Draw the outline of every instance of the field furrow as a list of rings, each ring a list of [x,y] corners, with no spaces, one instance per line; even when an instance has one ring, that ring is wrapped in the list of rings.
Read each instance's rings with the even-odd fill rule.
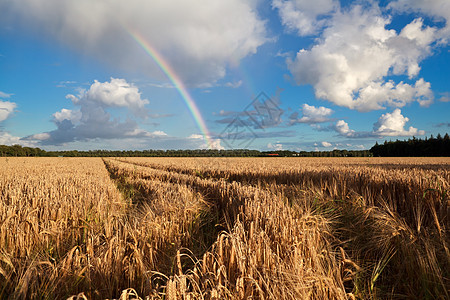
[[[446,272],[449,266],[449,256],[445,230],[448,225],[448,174],[447,165],[440,169],[426,164],[427,168],[391,168],[360,165],[360,167],[330,164],[298,166],[294,168],[281,164],[266,164],[262,170],[252,160],[253,166],[243,159],[245,171],[239,163],[230,168],[228,160],[226,166],[206,164],[204,159],[186,159],[180,164],[180,160],[159,164],[147,159],[133,158],[119,161],[149,180],[154,180],[155,176],[161,176],[162,180],[186,184],[198,190],[217,195],[221,193],[227,199],[233,199],[240,207],[237,211],[243,212],[248,208],[249,204],[238,197],[244,189],[258,191],[258,199],[264,193],[295,210],[306,211],[332,221],[329,228],[330,234],[328,241],[332,245],[332,251],[337,252],[338,247],[342,246],[350,256],[350,260],[365,268],[367,272],[359,272],[359,285],[365,281],[365,286],[356,288],[370,290],[366,293],[375,292],[375,281],[381,286],[390,284],[382,281],[377,273],[382,263],[389,260],[390,264],[384,273],[412,274],[418,270],[426,275],[426,279],[405,283],[402,278],[397,278],[398,293],[411,295],[411,288],[418,287],[427,289],[426,285],[432,282],[436,289],[444,293],[448,285],[448,276]],[[355,290],[355,282],[346,278],[347,289]],[[235,184],[234,193],[223,193]],[[236,211],[233,206],[226,208],[226,213]],[[428,261],[423,261],[420,257],[430,256]],[[433,265],[434,273],[429,272],[430,265]],[[279,214],[271,209],[272,216]],[[403,257],[412,258],[404,261]],[[370,275],[367,269],[372,270]],[[341,254],[341,258],[347,254]]]
[[[219,297],[232,298],[246,296],[269,298],[273,295],[282,295],[287,298],[300,298],[313,293],[319,298],[346,298],[345,288],[341,278],[338,259],[339,254],[334,251],[329,223],[326,219],[318,215],[313,214],[307,205],[290,205],[282,195],[265,190],[235,182],[231,183],[221,180],[204,179],[197,176],[139,166],[125,162],[108,160],[109,168],[115,174],[124,174],[133,186],[137,184],[145,185],[145,180],[150,185],[161,181],[186,186],[201,194],[210,207],[206,214],[217,223],[211,227],[218,227],[222,230],[213,232],[214,242],[208,251],[196,255],[194,268],[179,271],[202,289],[196,292],[208,295],[218,293]],[[308,256],[308,259],[296,259]],[[170,280],[179,280],[178,276]],[[147,201],[153,201],[150,196]]]

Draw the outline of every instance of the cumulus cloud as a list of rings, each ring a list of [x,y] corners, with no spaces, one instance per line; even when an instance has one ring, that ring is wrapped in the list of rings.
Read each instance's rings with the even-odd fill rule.
[[[47,140],[52,137],[51,136],[49,133],[37,133],[39,134],[35,134],[31,136],[26,140],[31,140],[40,141]]]
[[[34,143],[30,141],[22,141],[20,137],[16,137],[5,131],[2,131],[0,126],[0,145],[13,145],[18,144],[24,146],[34,146]],[[13,102],[7,101],[0,101],[0,122],[2,122],[9,118],[13,114],[14,110],[17,106],[17,104]],[[13,94],[8,94],[0,91],[0,98],[9,98]]]
[[[320,143],[322,144],[321,145],[324,147],[330,147],[333,145],[331,143],[324,141]]]
[[[10,117],[17,105],[16,104],[16,103],[8,101],[4,101],[0,100],[0,122],[4,121],[5,120],[9,117]],[[10,94],[0,91],[0,99],[3,98],[11,98],[9,97],[13,94]]]
[[[408,118],[403,116],[400,109],[396,109],[391,113],[387,113],[383,114],[375,124],[373,130],[376,135],[383,136],[406,136],[423,135],[426,133],[422,130],[419,130],[411,126],[408,130],[405,130],[404,127],[409,120]]]
[[[7,132],[1,131],[0,132],[0,145],[20,145],[26,147],[36,147],[37,145],[35,141],[24,140],[19,137],[14,136]]]
[[[68,120],[72,122],[72,123],[76,123],[80,121],[82,116],[82,115],[81,111],[75,111],[67,109],[62,109],[62,110],[53,114],[54,120],[56,122],[61,122],[65,120]]]
[[[306,0],[274,0],[272,3],[272,7],[278,9],[279,14],[283,25],[287,27],[289,30],[296,31],[300,36],[304,36],[314,34],[327,23],[329,14],[334,11],[339,7],[339,2],[334,0],[318,0],[314,1]]]
[[[339,120],[334,126],[334,130],[341,136],[352,138],[365,138],[374,137],[397,136],[401,136],[405,137],[410,136],[424,135],[425,131],[410,126],[408,130],[405,130],[405,126],[409,119],[401,114],[401,110],[397,108],[392,113],[388,113],[382,114],[376,123],[374,123],[372,132],[358,132],[354,130],[350,129],[349,124],[342,120]]]
[[[355,131],[349,128],[349,125],[344,120],[340,120],[336,122],[335,129],[340,135],[348,137],[353,137],[351,136],[355,135]]]
[[[420,12],[430,16],[434,18],[439,21],[445,21],[446,23],[444,27],[440,29],[438,33],[441,43],[448,43],[450,36],[450,2],[447,0],[398,0],[390,3],[388,7],[398,12]]]
[[[167,136],[167,134],[163,131],[154,131],[153,133],[152,131],[152,135],[159,136]]]
[[[298,123],[302,123],[313,124],[326,122],[330,121],[329,117],[334,111],[325,107],[317,107],[306,104],[303,104],[302,108],[302,112],[303,116],[299,119],[297,111],[291,114],[289,123],[292,125]]]
[[[15,137],[6,132],[4,132],[0,131],[0,145],[10,145],[19,144],[20,140],[20,138],[19,137]]]
[[[0,101],[0,122],[4,121],[5,120],[9,117],[10,117],[17,105],[16,104],[16,103],[8,101]]]
[[[205,148],[211,149],[222,150],[226,149],[221,145],[221,139],[210,139],[210,141],[209,146],[205,141],[204,136],[199,134],[193,134],[188,137],[189,140],[199,142],[200,140],[200,144],[195,148],[207,149]]]
[[[105,107],[125,107],[131,110],[136,116],[143,117],[147,116],[147,111],[144,106],[150,102],[146,99],[141,99],[141,94],[136,86],[127,82],[125,79],[121,79],[111,78],[110,82],[105,82],[101,83],[96,80],[94,82],[87,91],[82,91],[78,97],[70,94],[65,97],[69,99],[75,104],[93,104]]]
[[[25,140],[33,141],[37,141],[44,145],[59,145],[76,141],[86,141],[94,139],[111,139],[135,137],[148,138],[160,138],[165,136],[165,133],[161,131],[151,132],[141,129],[135,121],[129,118],[124,121],[112,116],[108,110],[111,108],[120,108],[137,116],[145,117],[147,111],[145,105],[150,102],[145,99],[141,99],[141,95],[138,88],[122,79],[117,79],[112,78],[109,82],[102,82],[95,81],[87,91],[81,91],[78,96],[70,95],[65,96],[79,109],[72,110],[64,108],[60,111],[54,113],[52,121],[57,127],[57,129],[49,132],[35,134],[25,138]]]
[[[401,107],[413,101],[417,101],[423,106],[429,105],[433,100],[433,95],[429,83],[421,78],[415,80],[420,70],[420,62],[431,54],[431,47],[438,37],[436,28],[423,25],[423,19],[417,18],[407,25],[398,33],[394,30],[385,28],[390,24],[391,20],[390,16],[383,16],[377,4],[366,9],[357,5],[346,11],[340,10],[333,14],[328,27],[324,29],[316,44],[309,50],[301,49],[293,60],[288,59],[288,68],[294,76],[296,83],[301,85],[309,84],[314,87],[316,97],[327,100],[337,105],[361,111],[367,111],[381,109],[385,106]],[[386,78],[393,75],[407,75],[413,83],[395,82]]]
[[[0,20],[10,26],[20,22],[33,30],[49,35],[73,49],[96,57],[117,67],[134,71],[139,70],[153,77],[163,78],[161,72],[150,56],[142,49],[132,36],[138,36],[161,54],[185,83],[195,85],[209,84],[225,76],[227,66],[237,64],[239,60],[256,52],[258,47],[267,42],[265,23],[256,12],[256,1],[252,0],[205,1],[189,0],[156,0],[152,1],[132,0],[125,1],[119,0],[102,1],[80,0],[48,0],[44,1],[28,0],[19,1],[5,0],[0,3]]]

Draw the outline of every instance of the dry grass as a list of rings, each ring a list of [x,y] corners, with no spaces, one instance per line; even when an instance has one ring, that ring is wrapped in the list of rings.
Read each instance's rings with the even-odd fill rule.
[[[342,159],[274,158],[136,158],[103,160],[96,158],[69,159],[65,158],[4,158],[0,166],[0,298],[14,298],[131,299],[142,297],[148,299],[383,299],[396,298],[449,299],[450,254],[448,248],[450,160],[446,158],[381,159],[369,158]]]

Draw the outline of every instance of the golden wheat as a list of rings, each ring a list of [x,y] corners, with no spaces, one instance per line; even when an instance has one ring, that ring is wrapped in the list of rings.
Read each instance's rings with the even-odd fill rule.
[[[132,158],[111,159],[88,158],[5,158],[0,165],[0,298],[15,298],[128,299],[142,297],[149,299],[303,299],[448,298],[450,259],[448,244],[450,162],[449,158],[351,158],[347,159],[291,158]]]

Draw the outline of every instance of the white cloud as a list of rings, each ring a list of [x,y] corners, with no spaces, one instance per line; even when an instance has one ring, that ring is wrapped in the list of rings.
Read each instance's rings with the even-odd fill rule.
[[[120,0],[99,1],[83,0],[48,0],[44,1],[28,0],[19,1],[5,0],[0,5],[0,18],[10,26],[20,22],[40,34],[47,34],[75,50],[92,55],[114,66],[133,71],[139,70],[153,77],[165,78],[151,57],[136,41],[137,37],[159,52],[185,83],[199,85],[213,82],[225,76],[227,66],[238,64],[239,60],[256,52],[258,47],[267,41],[265,23],[256,12],[256,0],[211,0],[207,1],[189,0],[155,0],[151,1],[133,0],[124,1]]]
[[[267,148],[273,150],[278,151],[282,151],[283,149],[283,145],[280,143],[278,142],[274,144],[270,143],[267,144]]]
[[[61,81],[55,86],[61,88],[66,88],[73,85],[77,83],[76,81]]]
[[[347,123],[343,120],[338,120],[335,126],[336,131],[340,134],[340,135],[350,137],[354,135],[355,133],[355,131],[350,129],[348,123]]]
[[[148,137],[153,138],[168,137],[168,135],[163,131],[157,131],[149,132],[145,130],[138,128],[136,128],[128,132],[125,132],[124,135],[130,137]]]
[[[421,77],[413,86],[402,82],[396,84],[391,80],[383,83],[381,82],[371,82],[366,86],[360,89],[359,94],[359,98],[355,101],[359,101],[358,106],[360,110],[365,111],[384,108],[380,104],[384,102],[390,106],[401,107],[405,106],[406,104],[415,100],[422,106],[427,107],[433,102],[433,93],[431,90],[430,83],[424,81]]]
[[[330,147],[333,145],[331,143],[324,141],[320,143],[322,144],[321,145],[324,147]]]
[[[61,122],[64,120],[68,120],[72,122],[73,123],[78,123],[81,119],[82,115],[81,111],[75,111],[67,109],[63,109],[59,112],[57,112],[53,114],[54,120],[56,122]]]
[[[221,139],[209,139],[209,145],[207,144],[205,139],[203,135],[197,134],[191,134],[188,138],[188,140],[195,141],[199,141],[197,142],[196,142],[196,147],[194,148],[207,149],[205,148],[212,149],[221,150],[225,149],[221,144]],[[201,142],[200,145],[198,142]]]
[[[438,21],[445,20],[446,22],[445,26],[439,30],[438,34],[441,39],[441,43],[448,43],[450,36],[450,2],[447,0],[398,0],[390,3],[388,7],[389,7],[399,12],[420,12],[433,17]]]
[[[3,131],[0,130],[0,145],[13,145],[18,144],[24,146],[32,146],[32,142],[23,141],[18,137],[13,136],[7,132]],[[0,99],[0,122],[4,121],[11,116],[17,106],[17,104],[13,102],[7,101],[1,101]],[[13,94],[8,94],[0,91],[0,98],[8,98]]]
[[[121,79],[111,78],[110,82],[105,82],[101,83],[96,80],[94,82],[87,91],[82,91],[78,97],[71,95],[67,95],[66,98],[70,99],[74,104],[78,104],[81,102],[96,104],[106,107],[124,107],[128,108],[137,116],[144,117],[147,115],[147,111],[144,106],[150,102],[146,99],[141,99],[141,94],[136,86],[127,82],[125,79]]]
[[[215,139],[211,140],[209,147],[208,145],[209,149],[221,150],[224,150],[225,149],[221,144],[221,140],[219,139]],[[205,148],[204,146],[201,148]]]
[[[341,136],[352,138],[365,138],[372,137],[395,136],[405,136],[424,135],[425,131],[415,128],[411,126],[407,131],[404,128],[409,119],[401,114],[401,110],[397,108],[392,113],[388,113],[382,114],[376,123],[374,123],[372,132],[358,132],[354,130],[350,129],[349,124],[342,120],[339,120],[334,126],[334,130]]]
[[[9,97],[13,95],[14,94],[10,94],[0,91],[0,98],[11,98]]]
[[[339,6],[339,2],[334,0],[317,0],[313,1],[309,0],[274,0],[272,3],[272,7],[278,9],[283,25],[289,29],[297,32],[300,36],[304,36],[314,34],[326,24],[327,20],[326,16],[337,9]]]
[[[420,78],[412,84],[402,82],[396,83],[385,78],[391,75],[408,75],[411,80],[417,76],[420,70],[419,63],[431,53],[431,44],[437,39],[436,28],[424,26],[422,19],[416,19],[404,27],[400,33],[385,28],[392,20],[382,15],[375,3],[371,8],[364,9],[360,6],[354,6],[349,11],[339,12],[334,14],[329,26],[323,32],[320,38],[310,50],[300,50],[294,60],[288,60],[288,66],[298,84],[310,84],[314,87],[316,97],[325,99],[337,105],[361,111],[380,109],[385,105],[396,107],[401,107],[410,102],[417,101],[424,106],[429,105],[434,98],[429,83]]]
[[[442,92],[440,99],[439,97],[439,101],[444,102],[450,102],[450,93],[448,92],[444,92],[443,94]]]
[[[243,82],[244,81],[240,80],[236,82],[229,82],[225,83],[225,87],[233,88],[237,88],[241,86]]]
[[[325,107],[317,107],[306,104],[303,104],[302,109],[303,116],[299,119],[297,113],[292,114],[290,117],[290,124],[301,123],[313,124],[326,122],[330,121],[329,117],[333,112],[334,111],[330,109]]]
[[[6,132],[4,132],[0,131],[0,145],[9,145],[20,144],[21,142],[19,137],[15,137]]]
[[[20,145],[26,147],[37,147],[37,145],[35,141],[27,140],[25,140],[19,137],[13,136],[7,132],[1,131],[0,132],[0,145]]]
[[[87,141],[95,139],[112,139],[133,137],[150,138],[156,138],[164,136],[165,133],[161,131],[149,132],[140,128],[136,122],[129,118],[123,121],[116,117],[114,119],[107,110],[112,107],[118,107],[126,111],[142,117],[147,116],[147,111],[144,105],[148,103],[148,100],[142,99],[138,88],[122,79],[116,79],[112,78],[110,82],[101,83],[95,80],[87,91],[81,91],[79,96],[67,95],[66,98],[70,99],[74,105],[80,107],[76,110],[64,109],[53,114],[53,121],[58,129],[48,132],[35,134],[24,138],[29,141],[38,141],[44,145],[59,145],[79,141]]]
[[[202,139],[204,138],[203,135],[197,134],[192,134],[187,138],[192,139]]]
[[[7,101],[0,101],[0,122],[1,122],[5,120],[13,113],[15,108],[17,107],[16,103]]]
[[[422,130],[418,130],[417,128],[411,127],[407,130],[404,129],[405,124],[410,120],[403,116],[400,109],[396,109],[391,113],[382,114],[377,123],[374,124],[374,134],[381,136],[404,136],[423,135],[426,133]]]
[[[51,136],[49,133],[37,133],[39,134],[35,134],[28,138],[30,139],[28,140],[32,140],[43,141],[47,140],[52,137]]]
[[[169,136],[163,131],[154,131],[153,130],[152,135],[157,136]]]

